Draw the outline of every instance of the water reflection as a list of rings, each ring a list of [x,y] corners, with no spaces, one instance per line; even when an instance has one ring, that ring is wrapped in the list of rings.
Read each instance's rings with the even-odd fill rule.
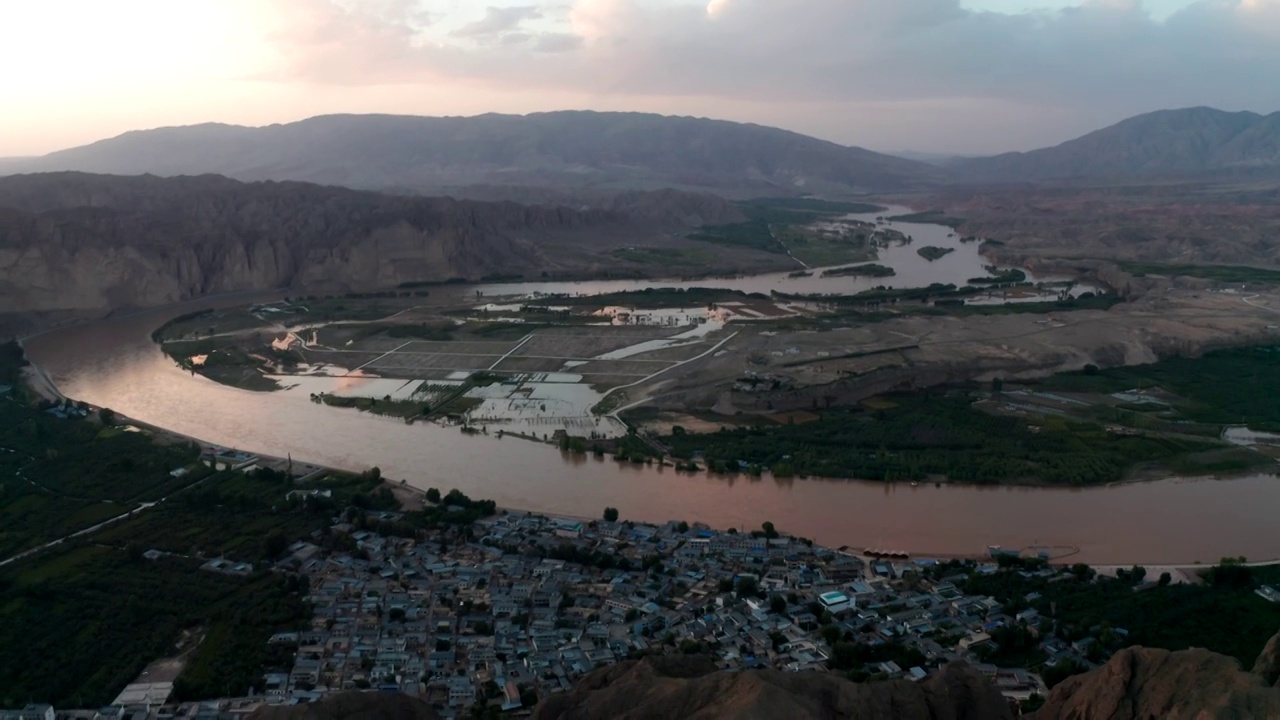
[[[924,484],[914,487],[871,482],[694,474],[594,457],[566,455],[550,447],[516,439],[463,435],[455,428],[416,424],[315,404],[301,391],[255,393],[224,386],[179,369],[150,342],[149,333],[171,316],[225,301],[199,303],[59,330],[28,341],[28,353],[67,394],[167,428],[225,446],[298,458],[352,470],[378,465],[386,477],[406,480],[415,487],[458,488],[474,496],[492,498],[502,506],[596,518],[605,506],[619,507],[626,518],[653,521],[684,519],[724,527],[756,528],[765,521],[832,546],[876,546],[930,553],[974,554],[996,544],[1011,548],[1045,545],[1079,548],[1074,560],[1117,563],[1210,562],[1231,554],[1260,559],[1280,557],[1280,534],[1274,532],[1274,514],[1280,500],[1280,482],[1268,474],[1221,481],[1177,480],[1089,489],[1003,488]]]

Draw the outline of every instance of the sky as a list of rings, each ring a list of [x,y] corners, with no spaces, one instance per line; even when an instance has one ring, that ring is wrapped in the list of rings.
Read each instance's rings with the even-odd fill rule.
[[[522,113],[563,109],[633,110],[761,123],[871,149],[980,154],[1052,145],[1141,112],[1205,104],[1227,110],[1280,111],[1280,0],[0,0],[0,157],[36,155],[137,129],[208,122],[263,125],[330,113],[469,115],[489,112]]]

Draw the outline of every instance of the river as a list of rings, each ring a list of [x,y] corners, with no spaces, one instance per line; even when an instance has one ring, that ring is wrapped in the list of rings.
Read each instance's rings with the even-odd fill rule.
[[[1072,559],[1099,564],[1215,562],[1223,556],[1245,555],[1254,560],[1280,558],[1280,533],[1275,532],[1275,512],[1280,503],[1280,480],[1267,474],[1227,479],[1178,479],[1081,490],[888,484],[856,481],[718,477],[571,455],[521,439],[463,435],[455,428],[404,422],[311,403],[305,390],[257,393],[224,386],[181,370],[150,341],[150,332],[173,316],[202,307],[249,302],[242,298],[202,301],[56,330],[26,341],[27,354],[66,394],[178,432],[237,449],[295,458],[356,471],[379,465],[384,476],[420,487],[457,488],[474,497],[494,499],[500,506],[596,518],[606,506],[618,507],[624,518],[657,522],[673,519],[705,522],[719,528],[757,529],[763,521],[830,546],[871,546],[928,554],[978,555],[989,545],[1079,547]],[[926,244],[954,246],[945,229],[894,224],[916,238],[899,256],[881,258],[882,264],[922,261],[924,270],[950,282],[977,274],[966,266],[979,256],[971,243],[952,254],[963,266],[924,262],[914,251]],[[489,292],[597,292],[620,288],[620,283],[534,284],[485,288]],[[759,291],[789,279],[780,275],[744,279],[726,286]],[[867,279],[837,278],[841,292]],[[893,284],[888,277],[872,284]]]
[[[579,294],[586,295],[641,290],[651,287],[707,287],[768,294],[773,291],[792,294],[853,294],[881,286],[893,288],[915,288],[937,283],[964,287],[969,278],[988,276],[986,268],[992,262],[981,256],[979,242],[965,242],[948,227],[932,224],[892,222],[881,227],[898,231],[913,238],[909,244],[892,244],[879,250],[875,264],[893,268],[896,275],[886,277],[822,276],[823,268],[812,268],[810,276],[794,276],[789,272],[766,273],[752,276],[673,281],[634,280],[566,281],[540,281],[506,284],[480,285],[476,289],[485,295],[522,294]],[[877,213],[851,214],[845,218],[875,223],[877,217],[911,213],[910,208],[894,206]],[[952,251],[938,260],[929,261],[917,252],[927,246],[946,248]],[[1045,282],[1071,279],[1057,276],[1038,276],[1026,271],[1028,282]],[[1090,285],[1081,285],[1084,290],[1097,289]]]

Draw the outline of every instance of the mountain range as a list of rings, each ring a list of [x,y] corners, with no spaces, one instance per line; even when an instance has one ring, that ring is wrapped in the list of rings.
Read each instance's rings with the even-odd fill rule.
[[[128,175],[148,173],[170,176],[214,173],[245,181],[294,180],[375,190],[462,196],[472,186],[611,191],[667,188],[714,191],[731,196],[791,195],[805,193],[842,194],[910,188],[938,178],[936,167],[763,126],[703,119],[634,113],[555,112],[519,116],[491,114],[468,118],[373,115],[334,115],[260,128],[210,124],[132,132],[93,144],[7,164],[10,172],[77,171]]]
[[[1260,173],[1280,175],[1280,111],[1266,116],[1250,112],[1227,112],[1205,107],[1176,110],[1164,110],[1137,116],[1056,146],[1023,153],[1008,153],[992,157],[958,160],[945,164],[954,179],[967,182],[1031,182],[1049,180],[1087,180],[1114,179],[1137,180],[1179,179],[1235,173]]]
[[[164,176],[218,174],[244,181],[292,180],[388,192],[562,204],[606,202],[618,192],[666,188],[711,192],[732,198],[805,195],[834,196],[930,189],[949,184],[1182,179],[1222,175],[1280,176],[1280,112],[1264,115],[1200,107],[1143,114],[1051,148],[979,158],[954,158],[917,154],[899,157],[846,146],[775,128],[716,120],[648,114],[569,111],[520,116],[491,114],[465,118],[374,115],[333,115],[259,128],[214,124],[144,130],[39,157],[0,159],[0,173],[73,171],[128,175],[150,173]]]

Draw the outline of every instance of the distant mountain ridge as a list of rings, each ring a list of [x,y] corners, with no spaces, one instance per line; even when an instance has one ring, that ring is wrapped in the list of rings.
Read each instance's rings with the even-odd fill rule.
[[[1249,112],[1227,112],[1205,107],[1172,110],[1163,110],[1136,116],[1056,146],[1022,153],[1009,153],[991,157],[952,161],[946,167],[960,180],[971,182],[1026,182],[1114,178],[1166,178],[1263,171],[1280,173],[1280,111],[1265,115]]]
[[[12,172],[75,171],[130,175],[150,173],[165,176],[216,173],[244,181],[293,180],[374,190],[440,194],[475,185],[626,191],[668,188],[717,192],[737,197],[818,193],[838,194],[907,189],[938,180],[942,173],[929,165],[763,126],[716,120],[648,114],[565,111],[521,116],[492,114],[466,118],[377,115],[332,115],[259,128],[214,124],[132,131],[118,137],[24,161],[8,168]]]

